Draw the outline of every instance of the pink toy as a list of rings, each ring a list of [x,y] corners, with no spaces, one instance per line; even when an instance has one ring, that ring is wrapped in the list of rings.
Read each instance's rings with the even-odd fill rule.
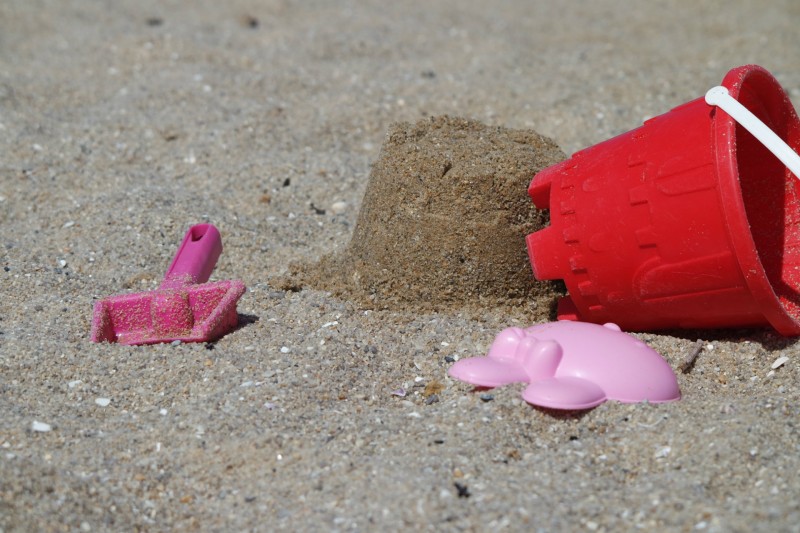
[[[206,283],[222,251],[221,237],[217,228],[210,224],[199,224],[189,229],[158,290],[150,292],[120,295],[97,301],[94,307],[91,336],[93,342],[115,342],[131,345],[160,343],[178,340],[185,342],[200,342],[213,340],[227,333],[239,323],[236,304],[246,289],[243,283],[235,280]]]
[[[521,396],[528,402],[538,406],[555,409],[576,410],[593,408],[608,399],[629,403],[647,401],[653,403],[669,402],[680,399],[680,392],[674,372],[659,354],[637,339],[623,332],[614,324],[599,325],[580,322],[562,321],[532,326],[528,328],[507,328],[496,337],[486,357],[478,357],[457,361],[448,372],[453,377],[480,387],[494,387],[516,382],[530,383]]]

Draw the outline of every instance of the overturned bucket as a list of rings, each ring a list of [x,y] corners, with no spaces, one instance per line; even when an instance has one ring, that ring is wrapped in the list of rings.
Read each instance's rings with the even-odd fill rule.
[[[800,122],[788,97],[774,77],[762,67],[747,65],[729,71],[720,87],[709,92],[709,102],[701,97],[645,122],[641,127],[574,154],[570,159],[539,172],[530,184],[529,194],[537,208],[551,208],[551,226],[527,236],[528,253],[536,279],[563,279],[570,294],[559,302],[558,318],[615,323],[625,330],[770,325],[783,335],[800,335],[800,182],[792,174],[788,160],[800,146]],[[752,112],[750,123],[736,113],[743,108]],[[781,154],[775,146],[775,140],[788,146]],[[767,140],[764,130],[775,134]]]

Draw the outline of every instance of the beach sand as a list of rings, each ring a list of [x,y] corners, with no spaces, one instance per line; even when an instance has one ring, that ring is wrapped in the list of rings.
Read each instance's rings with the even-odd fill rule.
[[[534,307],[506,306],[496,292],[484,306],[377,305],[320,286],[282,286],[295,265],[312,265],[348,250],[367,186],[389,132],[435,117],[465,117],[483,125],[543,135],[567,154],[605,140],[705,93],[735,66],[756,62],[772,72],[797,104],[800,99],[800,63],[796,51],[800,5],[787,1],[627,2],[432,2],[144,1],[8,0],[0,9],[0,531],[370,531],[402,528],[417,531],[797,531],[800,526],[800,355],[797,343],[766,328],[635,334],[676,368],[683,399],[660,405],[608,403],[582,413],[535,409],[520,399],[521,384],[479,393],[446,375],[453,359],[484,355],[497,332],[510,325],[525,326],[540,316]],[[93,301],[101,297],[155,289],[188,226],[209,221],[220,229],[225,249],[211,279],[242,279],[249,289],[240,302],[241,327],[214,343],[133,347],[89,342]],[[699,347],[697,359],[687,373],[677,369]]]

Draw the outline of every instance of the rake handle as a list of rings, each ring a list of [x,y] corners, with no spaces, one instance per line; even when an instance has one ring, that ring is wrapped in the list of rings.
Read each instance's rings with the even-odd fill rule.
[[[220,234],[217,228],[211,224],[199,224],[191,227],[187,232],[165,275],[164,280],[161,285],[161,289],[176,288],[190,284],[199,284],[207,282],[222,251],[222,243]]]

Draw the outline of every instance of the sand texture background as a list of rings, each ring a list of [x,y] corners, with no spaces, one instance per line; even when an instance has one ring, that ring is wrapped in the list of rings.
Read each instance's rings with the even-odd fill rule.
[[[567,154],[610,137],[702,94],[738,64],[759,63],[776,76],[797,104],[800,99],[800,4],[794,1],[578,1],[436,2],[144,1],[4,0],[0,10],[0,531],[366,531],[407,529],[413,531],[800,531],[800,368],[797,342],[767,330],[693,331],[638,335],[677,368],[701,338],[703,348],[691,372],[678,374],[683,400],[658,406],[607,403],[582,414],[560,414],[532,408],[519,399],[520,386],[494,390],[490,402],[445,375],[452,359],[484,354],[495,334],[509,324],[526,325],[526,317],[488,305],[480,312],[367,309],[360,302],[316,289],[281,291],[272,281],[286,275],[291,263],[312,263],[349,245],[373,163],[392,124],[446,115],[547,135]],[[202,220],[217,224],[226,247],[212,279],[242,279],[250,290],[239,303],[243,327],[215,343],[132,347],[88,342],[93,299],[156,287],[187,227]],[[772,362],[785,355],[789,361],[771,372]]]

